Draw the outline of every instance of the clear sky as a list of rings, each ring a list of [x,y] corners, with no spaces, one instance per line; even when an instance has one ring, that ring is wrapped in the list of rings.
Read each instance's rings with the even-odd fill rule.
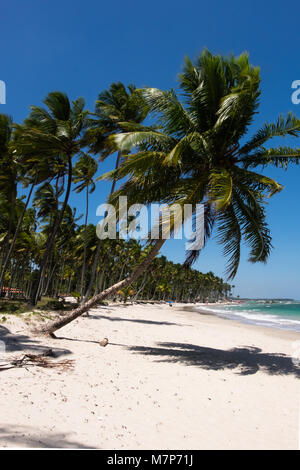
[[[291,103],[291,83],[300,78],[299,29],[299,1],[232,1],[166,0],[138,1],[134,0],[107,2],[96,0],[43,0],[10,0],[1,4],[0,45],[0,80],[5,80],[7,87],[7,104],[0,106],[0,112],[11,114],[16,122],[21,122],[27,114],[30,104],[40,105],[41,100],[49,91],[58,90],[65,91],[73,99],[79,96],[85,97],[88,108],[92,110],[97,95],[114,81],[134,83],[139,87],[145,85],[166,89],[176,86],[176,75],[180,71],[185,54],[193,59],[205,46],[214,53],[237,55],[246,50],[250,53],[251,63],[261,66],[262,86],[261,105],[252,131],[266,121],[274,121],[280,113],[286,114],[290,110],[300,116],[300,106]],[[295,166],[286,172],[272,169],[267,173],[286,186],[285,190],[270,201],[268,219],[272,230],[274,250],[267,265],[247,264],[247,252],[243,250],[242,262],[235,281],[235,294],[252,297],[292,297],[300,300],[299,210],[298,205],[300,193],[300,167]],[[225,265],[219,246],[211,240],[194,267],[204,272],[211,270],[222,277]],[[169,240],[162,252],[177,263],[184,259],[184,242]],[[105,183],[98,183],[96,192],[91,199],[90,222],[96,223],[96,206],[104,201],[109,186]],[[84,204],[79,195],[72,195],[71,205],[77,205],[79,214],[84,212]],[[112,158],[100,166],[100,172],[107,171],[114,163]],[[297,145],[297,141],[286,139],[283,144]]]

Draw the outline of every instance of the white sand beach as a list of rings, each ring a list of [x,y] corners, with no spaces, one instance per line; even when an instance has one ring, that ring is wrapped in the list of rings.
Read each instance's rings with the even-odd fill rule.
[[[300,340],[300,334],[246,325],[213,316],[184,311],[181,306],[162,305],[115,305],[92,310],[89,317],[82,317],[57,332],[58,340],[33,336],[24,321],[11,316],[6,323],[0,325],[0,339],[6,343],[6,353],[1,357],[7,361],[13,357],[20,357],[25,352],[40,353],[51,347],[58,359],[74,359],[74,369],[66,371],[34,367],[0,370],[0,447],[131,449],[298,449],[299,438],[300,368],[291,361],[293,341]],[[106,336],[110,343],[104,348],[97,343]]]

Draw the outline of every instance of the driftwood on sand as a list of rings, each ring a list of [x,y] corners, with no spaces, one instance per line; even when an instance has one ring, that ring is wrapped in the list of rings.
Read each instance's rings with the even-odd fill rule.
[[[74,361],[67,359],[59,361],[55,361],[51,360],[56,357],[55,356],[52,349],[48,349],[48,350],[40,354],[24,354],[23,356],[14,358],[6,363],[0,362],[0,371],[1,371],[13,368],[19,368],[23,367],[25,368],[33,366],[47,368],[57,368],[64,371],[71,369]]]

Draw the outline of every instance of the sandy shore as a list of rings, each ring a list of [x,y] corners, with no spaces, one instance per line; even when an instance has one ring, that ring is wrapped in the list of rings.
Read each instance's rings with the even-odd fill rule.
[[[300,334],[246,325],[212,316],[182,310],[180,306],[171,308],[167,305],[120,305],[92,310],[90,317],[80,318],[57,333],[59,340],[31,336],[20,319],[14,319],[0,325],[0,339],[6,343],[6,352],[1,358],[20,357],[25,350],[39,353],[50,347],[60,359],[74,359],[74,370],[63,372],[55,369],[27,368],[0,370],[0,447],[52,447],[114,449],[298,449],[299,438],[300,368],[291,361],[295,341],[300,341]],[[110,344],[104,348],[97,343],[107,335]]]

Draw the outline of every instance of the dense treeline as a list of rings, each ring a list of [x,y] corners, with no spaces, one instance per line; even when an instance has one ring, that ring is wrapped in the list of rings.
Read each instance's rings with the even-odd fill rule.
[[[54,296],[62,293],[77,292],[82,304],[67,316],[45,327],[45,331],[52,332],[71,321],[105,298],[127,297],[189,301],[220,298],[229,294],[230,286],[211,273],[204,275],[190,268],[199,255],[199,250],[189,250],[183,268],[158,256],[164,240],[150,240],[146,246],[133,241],[97,240],[94,226],[88,224],[89,199],[102,178],[112,180],[108,202],[117,205],[119,196],[127,196],[129,205],[137,202],[145,204],[160,202],[180,205],[191,204],[195,221],[197,203],[205,206],[205,243],[215,231],[227,259],[227,277],[233,280],[239,267],[242,241],[249,247],[249,262],[267,262],[272,248],[270,231],[266,219],[266,200],[283,189],[281,185],[256,169],[271,166],[286,168],[289,163],[299,163],[299,149],[287,147],[264,147],[270,139],[287,136],[299,137],[300,121],[290,113],[284,119],[281,115],[273,125],[267,123],[250,138],[246,135],[258,109],[260,93],[260,70],[249,63],[248,55],[221,57],[205,51],[193,64],[188,58],[179,77],[180,96],[173,91],[164,91],[154,88],[137,89],[132,84],[127,88],[121,83],[113,83],[108,90],[100,93],[93,113],[86,110],[83,98],[71,102],[65,93],[52,92],[44,99],[42,107],[32,106],[28,118],[21,124],[14,124],[8,116],[0,115],[0,241],[1,257],[0,292],[3,287],[21,289],[33,306],[45,294]],[[81,193],[86,207],[84,220],[78,220],[78,213],[68,204],[72,190]],[[96,178],[98,162],[117,154],[115,170]],[[22,187],[28,189],[22,198]]]
[[[96,190],[95,176],[98,166],[98,154],[103,159],[111,153],[103,145],[105,138],[118,129],[120,120],[139,123],[147,116],[147,107],[141,96],[132,85],[127,89],[120,83],[112,84],[109,90],[99,95],[94,116],[88,119],[82,99],[70,104],[67,96],[61,93],[50,93],[45,101],[48,111],[33,106],[29,117],[22,126],[13,124],[11,118],[5,115],[0,116],[0,136],[1,162],[0,185],[0,231],[1,265],[0,284],[2,288],[2,296],[31,299],[33,304],[42,296],[56,297],[61,294],[73,294],[82,299],[97,293],[131,273],[149,250],[136,241],[110,240],[97,240],[95,226],[88,224],[89,195]],[[119,291],[113,298],[166,299],[185,301],[222,298],[230,293],[230,286],[211,273],[205,275],[195,270],[177,265],[161,257],[155,259],[143,277],[132,286]],[[82,193],[86,208],[83,221],[67,203],[72,190]],[[51,126],[59,127],[61,118],[66,118],[68,136],[62,133],[61,142],[52,141]],[[86,144],[87,138],[93,153],[85,153],[81,150]],[[32,129],[33,123],[40,122],[42,130]],[[123,157],[119,154],[117,158],[117,167]],[[109,116],[114,107],[114,117]],[[115,180],[110,191],[114,192]],[[61,115],[64,106],[66,114]]]
[[[97,244],[96,229],[94,225],[77,225],[75,213],[68,207],[47,267],[43,288],[40,295],[54,298],[60,295],[72,295],[80,298],[81,292],[85,292],[89,281]],[[229,296],[231,286],[211,273],[203,274],[191,268],[183,269],[181,264],[176,264],[168,260],[163,256],[159,256],[152,263],[142,277],[131,286],[117,292],[111,299],[127,300],[127,298],[149,300],[170,300],[187,302],[207,300],[215,300]],[[49,227],[45,224],[41,232],[32,232],[35,222],[34,211],[29,209],[24,218],[24,222],[11,256],[9,268],[6,273],[5,285],[10,291],[5,290],[6,297],[15,298],[29,298],[33,283],[37,275],[37,267],[40,262]],[[98,293],[131,273],[150,250],[144,247],[136,240],[104,240],[102,244],[92,294]],[[83,288],[82,285],[82,269],[85,255],[87,260]]]

